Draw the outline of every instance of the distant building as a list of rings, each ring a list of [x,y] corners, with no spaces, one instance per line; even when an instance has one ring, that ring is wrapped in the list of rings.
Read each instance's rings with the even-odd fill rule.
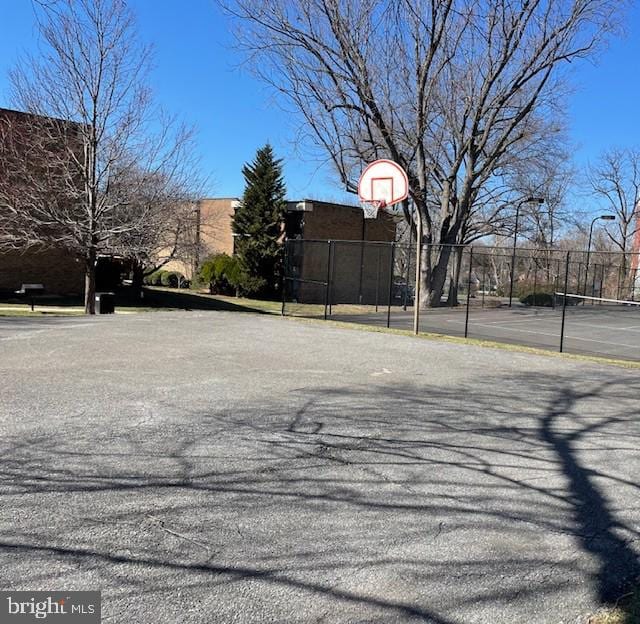
[[[17,290],[25,283],[42,283],[46,292],[53,294],[82,294],[84,287],[84,267],[82,262],[66,249],[62,248],[30,247],[0,252],[0,293],[9,294]],[[2,185],[9,194],[19,186],[20,181],[13,183],[7,168],[11,159],[19,156],[21,150],[43,150],[41,137],[36,136],[38,127],[43,127],[47,124],[63,124],[72,131],[76,125],[70,122],[33,115],[23,112],[0,108],[0,176],[5,184]],[[55,146],[46,143],[45,150],[56,150]],[[4,200],[0,195],[0,211]]]
[[[359,206],[347,205],[308,199],[298,201],[287,201],[284,220],[282,226],[284,239],[292,240],[319,241],[371,241],[394,242],[396,233],[394,219],[386,213],[380,213],[377,219],[365,219],[364,214]],[[236,207],[240,204],[240,198],[230,197],[228,198],[206,198],[198,201],[196,215],[197,225],[194,229],[198,244],[194,246],[198,251],[197,256],[190,261],[171,261],[162,268],[181,272],[191,280],[198,265],[208,256],[219,253],[234,254],[235,238],[232,225]],[[314,263],[320,263],[320,257],[315,255],[307,258],[305,271],[312,271]],[[323,246],[309,244],[306,251]]]
[[[299,202],[288,202],[285,223],[286,236],[289,241],[286,260],[287,286],[287,298],[302,303],[326,303],[375,304],[386,305],[391,291],[393,253],[389,243],[394,242],[396,237],[396,221],[388,212],[380,211],[376,219],[366,219],[363,210],[359,207],[312,200],[304,200]],[[375,245],[374,241],[387,244]]]
[[[364,213],[360,207],[306,199],[298,202],[291,201],[287,202],[285,221],[285,232],[288,239],[365,241],[394,242],[396,234],[395,220],[385,212],[380,212],[376,219],[365,219]]]
[[[197,201],[195,211],[195,223],[189,235],[196,238],[188,246],[195,250],[192,257],[169,261],[162,268],[163,270],[180,272],[189,279],[193,279],[198,267],[203,260],[212,255],[222,253],[230,255],[234,254],[234,240],[232,223],[236,208],[240,200],[233,197],[227,198],[204,198]]]

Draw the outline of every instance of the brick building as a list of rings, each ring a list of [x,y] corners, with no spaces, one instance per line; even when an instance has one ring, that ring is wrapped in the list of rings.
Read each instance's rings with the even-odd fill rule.
[[[0,252],[0,293],[9,294],[19,289],[23,283],[42,283],[45,287],[46,292],[57,294],[82,294],[84,287],[84,265],[64,248],[46,248],[34,246]],[[64,133],[72,136],[78,125],[62,120],[37,116],[22,112],[0,108],[0,167],[1,187],[9,194],[18,187],[23,180],[14,181],[9,171],[12,159],[20,158],[23,149],[39,154],[56,153],[60,148],[45,141],[38,134],[38,128],[46,128],[52,124],[58,126],[62,123]],[[3,210],[2,197],[0,197],[0,210]]]
[[[392,217],[386,213],[380,213],[377,219],[366,219],[360,207],[306,199],[301,201],[287,201],[283,226],[283,239],[311,241],[376,241],[391,242],[395,240],[395,223]],[[233,254],[235,239],[232,226],[234,212],[240,201],[238,197],[224,198],[206,198],[198,201],[196,214],[197,226],[194,230],[199,244],[195,246],[199,251],[197,256],[190,261],[172,261],[162,268],[180,272],[191,279],[199,263],[208,256],[219,253]],[[350,281],[354,280],[353,265],[360,265],[361,246],[345,244],[340,246],[341,255],[336,268],[338,278],[345,272],[345,278],[337,280],[336,296],[340,296],[342,290],[351,291]],[[305,243],[306,254],[304,265],[300,264],[299,270],[308,275],[318,273],[326,264],[322,244]],[[377,252],[367,249],[364,253],[364,263],[368,265],[371,260],[368,256],[372,253],[376,256],[373,260],[378,265]],[[387,254],[380,262],[388,267],[387,252],[380,252]],[[306,297],[316,297],[308,287]],[[383,278],[388,272],[388,268],[382,268]]]
[[[286,264],[288,298],[301,303],[329,303],[376,304],[385,305],[389,297],[393,258],[391,247],[388,243],[395,241],[396,227],[394,218],[386,212],[380,212],[376,219],[366,219],[361,207],[336,204],[311,200],[305,200],[300,202],[288,202],[285,220],[285,228],[288,240]],[[387,243],[377,245],[372,242]]]
[[[306,199],[287,202],[285,217],[282,224],[283,239],[328,241],[393,241],[395,237],[395,225],[392,218],[383,213],[376,219],[366,220],[360,207]],[[84,266],[71,253],[63,249],[30,248],[0,253],[0,292],[13,292],[24,283],[43,283],[47,292],[59,294],[82,294],[84,287]],[[188,239],[195,238],[193,258],[168,262],[163,269],[178,271],[191,279],[203,259],[212,254],[221,253],[233,254],[235,239],[231,223],[240,198],[205,198],[198,201],[193,226],[187,233]],[[0,157],[5,140],[11,140],[11,133],[18,132],[22,141],[40,123],[67,123],[0,108]],[[348,280],[353,280],[353,265],[369,264],[368,253],[356,245],[345,245],[336,261],[337,276],[344,274],[344,280],[337,279],[336,295],[353,289]],[[320,271],[326,264],[323,244],[308,243],[297,268],[306,275]],[[306,289],[307,298],[317,297],[312,290]],[[357,288],[362,291],[362,274]],[[2,175],[2,158],[0,158],[0,175]],[[75,124],[68,124],[72,131]]]
[[[163,270],[180,272],[188,278],[192,279],[201,261],[211,255],[221,253],[232,255],[234,251],[234,239],[232,227],[232,222],[236,207],[239,202],[239,198],[206,198],[199,200],[196,205],[196,226],[192,229],[196,238],[196,244],[192,247],[198,251],[191,260],[173,260],[163,266]]]
[[[306,199],[298,202],[291,201],[287,202],[285,221],[285,230],[287,239],[321,240],[372,241],[393,242],[395,238],[395,223],[393,219],[388,213],[380,212],[376,219],[365,219],[364,213],[360,207]]]

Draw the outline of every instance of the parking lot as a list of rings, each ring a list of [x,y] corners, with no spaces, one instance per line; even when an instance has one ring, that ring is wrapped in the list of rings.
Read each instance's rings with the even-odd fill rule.
[[[102,589],[103,621],[147,623],[198,622],[429,622],[437,624],[574,623],[618,596],[625,581],[638,576],[639,377],[636,370],[403,336],[358,331],[262,315],[201,311],[86,318],[0,318],[0,421],[0,581],[5,589]],[[526,318],[523,326],[536,329],[535,320]]]

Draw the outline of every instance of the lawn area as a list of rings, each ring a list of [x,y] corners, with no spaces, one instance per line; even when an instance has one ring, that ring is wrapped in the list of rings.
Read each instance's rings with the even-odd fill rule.
[[[263,300],[239,297],[216,295],[184,289],[176,289],[164,287],[145,287],[143,300],[131,295],[131,291],[126,288],[116,292],[116,313],[132,313],[165,310],[195,309],[259,313],[280,315],[282,310],[282,302],[274,300]],[[82,300],[78,297],[50,297],[38,298],[35,303],[35,311],[32,312],[28,303],[12,299],[0,300],[0,316],[83,315]],[[323,317],[325,309],[324,304],[286,303],[286,312],[287,316]],[[347,304],[332,305],[332,313],[336,315],[364,314],[374,312],[375,306]],[[387,306],[380,306],[379,311],[385,311]]]
[[[116,314],[127,314],[162,310],[199,309],[280,314],[282,303],[274,301],[264,301],[242,298],[215,296],[195,292],[190,290],[153,287],[144,289],[144,299],[132,297],[129,291],[124,289],[116,293]],[[84,314],[83,302],[77,297],[44,297],[36,300],[34,312],[27,302],[18,302],[14,299],[0,300],[0,316],[9,317],[27,316],[31,317],[52,316],[75,316]]]
[[[282,307],[282,301],[262,300],[240,297],[216,295],[182,289],[174,289],[163,287],[145,287],[145,301],[151,305],[180,309],[186,306],[196,309],[209,309],[235,311],[246,311],[281,315]],[[321,304],[287,303],[285,309],[288,316],[320,317],[324,315],[325,306]],[[375,308],[371,305],[338,304],[332,306],[332,313],[337,314],[361,314],[373,312]],[[386,306],[379,306],[380,311],[386,310]]]
[[[277,314],[281,314],[281,301],[267,301],[238,297],[215,295],[184,289],[175,289],[163,287],[144,287],[144,301],[150,308],[175,309],[199,309]]]
[[[33,312],[30,307],[19,304],[10,305],[6,304],[0,306],[0,317],[31,317],[52,316],[78,316],[84,314],[84,310],[71,308],[67,309],[53,309],[49,307],[40,309],[37,307]]]

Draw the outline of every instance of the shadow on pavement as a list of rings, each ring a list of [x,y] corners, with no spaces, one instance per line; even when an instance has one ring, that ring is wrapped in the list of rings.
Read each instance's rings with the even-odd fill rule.
[[[132,594],[195,590],[201,595],[249,582],[254,599],[261,587],[285,588],[311,598],[329,621],[349,621],[354,604],[363,621],[418,621],[446,624],[468,621],[464,616],[492,606],[498,617],[507,604],[532,605],[554,600],[587,580],[600,603],[611,604],[640,572],[636,544],[639,538],[638,484],[627,475],[638,475],[640,430],[637,406],[640,382],[605,380],[581,391],[585,380],[567,375],[524,374],[509,379],[487,376],[485,388],[460,384],[455,390],[417,383],[299,389],[293,392],[299,407],[293,416],[283,402],[235,409],[223,404],[207,409],[186,409],[164,397],[163,405],[181,416],[173,421],[137,420],[136,414],[122,414],[119,421],[97,421],[71,435],[33,434],[3,438],[0,471],[1,505],[22,519],[3,532],[0,550],[18,570],[31,558],[41,568],[70,565]],[[35,586],[48,582],[30,572],[23,578]],[[64,527],[51,529],[50,518],[60,512]],[[552,537],[569,548],[565,553],[546,541]],[[615,415],[601,416],[603,404],[615,408]]]

